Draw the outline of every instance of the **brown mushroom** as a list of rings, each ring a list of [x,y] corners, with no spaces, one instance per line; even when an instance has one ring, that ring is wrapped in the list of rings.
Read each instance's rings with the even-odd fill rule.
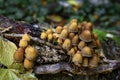
[[[53,39],[53,36],[51,32],[50,35],[49,33],[47,37],[49,42],[50,41]]]
[[[75,53],[75,49],[73,48],[71,48],[69,52],[67,54],[71,56],[73,56]]]
[[[25,57],[24,63],[24,67],[28,70],[33,68],[34,64],[34,62],[29,60],[26,58]]]
[[[87,44],[83,41],[80,41],[78,45],[78,47],[81,51]]]
[[[47,38],[47,34],[44,32],[42,32],[40,36],[40,38],[45,40]]]
[[[53,32],[52,29],[47,29],[46,33],[47,35]]]
[[[55,32],[59,34],[60,34],[63,28],[61,27],[63,26],[57,26]]]
[[[98,59],[99,61],[98,57],[99,58],[97,54],[95,53],[94,53],[92,58],[90,59],[89,64],[90,68],[93,68],[98,66]]]
[[[69,50],[71,47],[71,40],[69,39],[65,39],[65,40],[62,46],[63,48],[64,49]]]
[[[90,47],[86,46],[81,50],[81,52],[83,57],[92,57],[92,49]]]
[[[88,67],[89,66],[88,62],[88,58],[83,57],[85,58],[83,58],[83,62],[82,66],[84,67]]]
[[[80,65],[82,62],[82,60],[83,58],[80,51],[77,51],[73,57],[72,60],[73,63],[78,66],[82,66]]]
[[[24,59],[24,49],[22,48],[18,48],[18,49],[14,54],[14,58],[15,62],[22,62]]]
[[[75,35],[72,40],[72,45],[78,45],[79,41],[79,39],[78,35]]]
[[[58,38],[57,41],[59,45],[62,45],[63,41],[61,38]]]
[[[74,22],[70,24],[68,28],[69,30],[69,32],[78,32],[78,26],[76,22]]]
[[[60,36],[62,39],[66,39],[68,36],[68,30],[67,29],[63,29],[60,35]]]
[[[79,38],[85,42],[91,42],[92,40],[92,35],[90,31],[88,30],[84,30],[79,36]]]
[[[34,60],[36,58],[37,54],[37,50],[32,46],[28,46],[25,50],[25,57],[29,60]]]
[[[69,33],[69,39],[73,39],[73,38],[75,35],[75,33]]]

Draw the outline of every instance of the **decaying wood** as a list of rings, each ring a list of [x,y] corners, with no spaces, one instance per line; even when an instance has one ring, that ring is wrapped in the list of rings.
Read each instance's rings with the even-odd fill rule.
[[[106,57],[104,60],[103,58],[103,62],[105,62],[96,68],[90,69],[84,68],[80,68],[79,66],[79,70],[76,70],[75,66],[73,65],[71,64],[73,63],[64,62],[60,62],[53,64],[44,64],[44,65],[42,64],[38,66],[37,65],[34,69],[35,74],[54,74],[59,72],[63,72],[66,71],[72,74],[83,75],[92,75],[101,73],[111,71],[116,69],[120,67],[120,61],[116,60],[108,60]],[[29,33],[31,36],[31,40],[38,43],[38,44],[42,44],[61,51],[64,53],[65,53],[60,46],[54,45],[50,43],[45,41],[46,40],[42,40],[39,38],[40,32],[42,28],[40,30],[40,26],[38,27],[33,27],[32,25],[22,22],[18,22],[11,20],[8,19],[2,16],[0,16],[0,35],[6,38],[8,37],[15,38],[21,38],[22,36],[22,34],[27,33]]]

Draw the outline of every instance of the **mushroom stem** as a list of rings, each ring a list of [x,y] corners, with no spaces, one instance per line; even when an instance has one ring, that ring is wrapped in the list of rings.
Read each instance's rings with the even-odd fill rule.
[[[56,46],[50,43],[40,39],[39,38],[30,36],[31,37],[31,41],[32,40],[39,43],[40,44],[44,44],[50,47],[57,49],[61,49],[61,50],[63,49],[59,46]],[[23,34],[6,34],[6,33],[2,35],[5,37],[20,37],[21,38]]]

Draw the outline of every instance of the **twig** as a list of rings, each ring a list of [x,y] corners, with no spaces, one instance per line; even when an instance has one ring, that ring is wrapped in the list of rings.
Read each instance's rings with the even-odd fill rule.
[[[32,40],[39,43],[39,44],[43,44],[56,49],[62,49],[62,47],[54,45],[50,43],[45,41],[46,40],[42,40],[36,37],[32,37],[31,35],[31,40]],[[6,34],[2,34],[3,36],[8,37],[22,37],[23,34],[10,34],[4,33]]]

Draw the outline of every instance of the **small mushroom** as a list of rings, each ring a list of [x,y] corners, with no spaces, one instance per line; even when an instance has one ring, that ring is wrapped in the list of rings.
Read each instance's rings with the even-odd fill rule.
[[[35,59],[37,55],[37,51],[34,47],[30,46],[28,46],[25,50],[25,57],[29,60],[34,60]]]
[[[45,40],[47,38],[47,34],[44,32],[42,32],[40,36],[40,38]]]
[[[57,26],[55,32],[59,34],[60,34],[63,28],[61,27],[63,26]]]
[[[68,36],[68,30],[67,29],[63,29],[60,35],[60,36],[62,39],[66,39]]]
[[[46,33],[47,35],[53,32],[52,29],[47,29]]]
[[[47,37],[49,42],[50,41],[53,39],[53,36],[51,32],[50,35],[49,33]]]
[[[26,41],[30,41],[30,35],[28,34],[23,34],[22,39],[25,39]]]
[[[89,22],[85,24],[85,26],[84,30],[88,30],[92,32],[93,30],[93,26],[91,22]]]
[[[78,47],[81,51],[87,44],[83,41],[80,41],[78,45]]]
[[[24,49],[22,48],[18,48],[18,49],[14,54],[14,58],[15,62],[22,62],[24,59]]]
[[[81,52],[83,57],[92,57],[92,49],[90,47],[86,46],[81,50]]]
[[[53,39],[57,39],[58,38],[58,34],[57,33],[53,33]]]
[[[79,41],[79,39],[78,35],[75,35],[72,40],[72,45],[78,45]]]
[[[59,45],[62,45],[63,41],[61,38],[58,38],[57,41]]]
[[[92,35],[90,31],[88,30],[84,30],[79,36],[79,38],[85,42],[91,42],[92,40]]]
[[[78,32],[78,26],[76,22],[73,22],[69,25],[68,30],[69,28],[69,32]]]
[[[69,52],[67,54],[71,56],[73,56],[75,53],[75,49],[73,48],[71,48]]]
[[[73,39],[73,38],[75,35],[75,33],[69,33],[69,39]]]
[[[21,39],[19,43],[19,47],[23,48],[27,47],[28,43],[25,39]]]
[[[97,54],[95,53],[94,53],[92,58],[90,59],[89,64],[90,68],[94,68],[98,66],[98,61],[99,63],[98,59],[99,61],[98,57],[99,58]]]
[[[82,62],[83,58],[80,51],[77,51],[74,56],[73,55],[72,61],[75,65],[80,66],[80,65]]]
[[[72,19],[70,22],[70,24],[75,22],[76,23],[77,23],[77,19]]]
[[[88,67],[89,66],[88,62],[88,58],[83,57],[85,58],[83,58],[83,62],[82,66],[84,67]]]
[[[25,57],[24,63],[24,67],[28,70],[33,68],[34,64],[34,62],[29,60],[26,58]]]
[[[69,50],[71,47],[71,40],[69,39],[65,39],[65,40],[62,46],[63,48],[64,49]]]

